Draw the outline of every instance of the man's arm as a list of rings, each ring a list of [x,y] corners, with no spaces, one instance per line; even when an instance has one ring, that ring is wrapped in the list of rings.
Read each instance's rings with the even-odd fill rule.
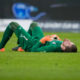
[[[55,52],[57,47],[56,44],[52,45],[50,45],[44,46],[46,45],[42,46],[40,45],[44,45],[40,42],[37,43],[37,44],[32,47],[31,52]]]

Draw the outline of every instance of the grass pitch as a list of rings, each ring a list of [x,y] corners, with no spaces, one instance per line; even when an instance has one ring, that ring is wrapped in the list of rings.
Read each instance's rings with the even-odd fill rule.
[[[5,47],[6,51],[4,52],[0,52],[0,80],[80,80],[80,33],[57,33],[62,39],[67,38],[68,38],[76,44],[78,48],[78,52],[76,53],[59,53],[55,52],[51,53],[47,53],[37,52],[35,53],[31,52],[33,53],[27,52],[15,52],[11,50],[13,47],[17,46],[16,41],[17,39],[15,35],[13,35],[13,36],[10,40]],[[0,42],[3,34],[3,33],[0,32]],[[54,33],[45,33],[47,32],[43,33],[46,35],[52,34]]]

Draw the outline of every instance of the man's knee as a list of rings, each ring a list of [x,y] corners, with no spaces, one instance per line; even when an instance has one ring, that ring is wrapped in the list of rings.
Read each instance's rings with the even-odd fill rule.
[[[18,26],[19,28],[19,24],[15,22],[11,22],[9,25],[12,30],[15,31],[13,30],[17,29]]]
[[[32,22],[30,26],[31,28],[36,27],[38,26],[37,22]]]

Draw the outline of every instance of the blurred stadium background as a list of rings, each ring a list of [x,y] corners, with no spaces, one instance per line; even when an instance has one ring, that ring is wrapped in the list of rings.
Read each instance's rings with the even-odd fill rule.
[[[28,29],[29,25],[32,21],[37,21],[41,27],[42,27],[44,31],[51,31],[55,32],[53,31],[58,32],[59,30],[59,32],[63,31],[61,32],[80,32],[80,0],[0,0],[0,31],[4,31],[9,22],[14,21],[18,22],[20,24],[26,29]]]

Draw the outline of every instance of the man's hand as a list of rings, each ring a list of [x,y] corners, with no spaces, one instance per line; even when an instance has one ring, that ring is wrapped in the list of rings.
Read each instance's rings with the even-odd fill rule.
[[[44,37],[39,41],[43,44],[45,44],[47,40],[48,41],[57,40],[61,41],[60,37],[58,35],[54,34],[55,35],[49,35]]]
[[[60,37],[58,35],[55,34],[53,35],[50,36],[55,40],[57,40],[61,41]]]
[[[53,40],[51,36],[49,36],[49,35],[44,37],[39,41],[43,44],[45,44],[47,40],[48,41],[52,41]]]

